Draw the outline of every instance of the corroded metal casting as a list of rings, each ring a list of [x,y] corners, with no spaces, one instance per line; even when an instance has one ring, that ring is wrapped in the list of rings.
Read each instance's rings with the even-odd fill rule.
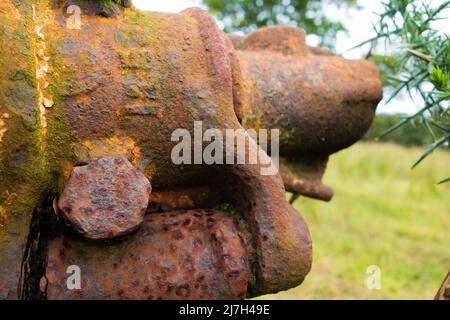
[[[82,241],[60,236],[50,242],[48,250],[48,265],[46,275],[47,299],[204,299],[242,299],[246,297],[250,273],[246,239],[239,229],[237,221],[225,212],[196,210],[154,214],[147,216],[138,232],[126,240],[106,246],[102,244],[95,244],[88,246]],[[79,262],[83,275],[81,279],[81,290],[67,290],[65,282],[60,279],[67,279],[66,268],[74,261]]]
[[[322,49],[306,46],[303,31],[287,27],[264,28],[245,37],[224,35],[209,14],[201,9],[190,9],[177,14],[142,12],[129,7],[129,0],[108,8],[94,0],[72,1],[21,1],[5,0],[0,2],[0,193],[0,299],[240,299],[288,289],[301,284],[311,267],[311,239],[304,219],[285,199],[285,191],[324,200],[331,200],[332,190],[321,182],[329,155],[349,146],[361,138],[370,125],[381,96],[381,85],[376,67],[367,61],[349,61]],[[174,165],[170,152],[176,144],[170,137],[176,129],[184,129],[193,135],[195,121],[202,121],[203,129],[280,129],[281,173],[271,176],[260,175],[264,163],[224,165]],[[77,265],[81,273],[81,287],[74,290],[67,287],[67,267]],[[66,10],[72,4],[80,5],[81,29],[70,28]]]
[[[377,105],[381,98],[382,90],[378,71],[375,65],[365,60],[347,60],[335,55],[324,49],[309,47],[305,44],[305,37],[302,31],[294,28],[279,26],[260,29],[246,37],[233,36],[232,40],[237,50],[233,56],[235,80],[234,101],[236,113],[245,128],[281,128],[280,148],[282,157],[281,172],[287,191],[323,200],[330,200],[333,194],[332,190],[321,183],[329,155],[347,147],[359,140],[370,127]]]

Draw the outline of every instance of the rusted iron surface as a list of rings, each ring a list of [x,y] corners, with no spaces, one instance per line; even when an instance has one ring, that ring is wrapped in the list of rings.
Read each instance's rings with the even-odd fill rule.
[[[154,213],[171,211],[176,209],[212,208],[217,204],[227,201],[220,187],[214,184],[202,186],[199,182],[199,186],[193,186],[156,192],[152,192],[150,195],[149,205],[147,209],[147,214]]]
[[[72,171],[66,186],[58,204],[59,212],[71,227],[85,238],[93,240],[102,239],[108,239],[127,234],[137,229],[142,222],[148,205],[151,186],[147,178],[138,170],[123,156],[102,158],[86,166],[75,167]]]
[[[303,282],[311,267],[312,253],[312,246],[309,231],[301,215],[286,201],[283,182],[279,176],[261,176],[257,165],[236,166],[232,168],[233,175],[218,175],[225,186],[225,192],[228,196],[228,200],[243,216],[251,232],[252,244],[256,254],[253,265],[255,281],[249,284],[249,296],[253,297],[263,294],[276,292],[289,289]]]
[[[82,241],[60,236],[50,241],[48,251],[47,284],[47,299],[136,299],[140,300],[153,299],[242,299],[246,297],[250,271],[246,240],[237,221],[228,214],[220,211],[191,210],[148,215],[137,234],[119,242],[106,245],[98,244],[88,244]],[[68,276],[65,270],[71,265],[79,265],[81,273],[81,290],[68,290],[66,282]]]
[[[328,156],[320,157],[298,157],[293,156],[289,158],[280,158],[280,173],[283,179],[286,191],[290,192],[294,195],[302,195],[325,201],[330,201],[332,198],[334,193],[332,189],[322,184],[321,180],[327,165]]]
[[[328,200],[332,197],[332,190],[322,185],[321,180],[329,155],[356,142],[369,127],[381,94],[381,86],[377,69],[368,61],[350,61],[319,48],[307,47],[301,30],[285,27],[264,28],[246,37],[229,37],[221,32],[210,15],[201,9],[188,9],[179,14],[142,12],[126,7],[112,8],[110,14],[95,1],[20,1],[0,0],[0,68],[0,116],[0,269],[0,299],[16,297],[22,259],[39,255],[42,251],[22,254],[27,243],[34,243],[36,239],[29,239],[31,214],[48,196],[63,193],[60,207],[70,220],[69,207],[80,208],[92,202],[88,195],[98,183],[108,185],[108,177],[115,176],[114,165],[105,165],[99,179],[77,183],[71,192],[70,172],[81,162],[92,166],[97,160],[114,156],[123,156],[150,181],[153,188],[145,220],[136,233],[113,241],[93,243],[66,233],[66,229],[53,226],[63,234],[49,242],[47,274],[49,278],[47,298],[165,298],[204,298],[239,298],[284,290],[299,285],[311,268],[311,241],[307,227],[301,216],[285,199],[285,188],[292,193]],[[174,165],[170,153],[175,144],[170,135],[177,129],[185,129],[193,136],[193,121],[202,121],[203,129],[277,128],[281,131],[281,175],[263,176],[259,172],[263,165]],[[111,215],[100,215],[106,220],[89,220],[73,223],[89,238],[109,238],[125,233],[138,226],[145,198],[143,194],[126,206],[127,195],[122,192],[113,200],[108,192],[93,195],[98,202],[92,206]],[[75,260],[86,270],[84,292],[65,292],[61,280],[66,278],[66,264]],[[189,209],[188,215],[198,222],[195,226],[183,229],[186,242],[172,238],[163,230],[166,222],[181,223],[181,213],[160,213],[179,209]],[[168,292],[162,271],[166,264],[182,266],[188,252],[208,283],[208,289],[202,288],[195,273],[184,267],[166,277],[173,286],[181,289]],[[83,26],[78,30],[67,28],[65,7],[71,4],[81,5]],[[235,258],[246,255],[250,267],[239,261],[236,268],[217,258],[222,249]],[[248,229],[245,245],[237,241],[240,231],[233,225],[231,216],[240,216]],[[234,214],[212,212],[218,223],[209,230],[207,212],[198,209],[214,209],[225,204]],[[158,256],[160,248],[166,254],[150,270],[137,258]],[[210,238],[212,230],[224,232],[225,243],[216,246]],[[204,239],[205,250],[193,253],[192,236]],[[148,271],[162,274],[160,279],[150,279],[146,289],[144,275]],[[115,225],[113,217],[125,213],[123,225]],[[121,278],[118,284],[109,281],[109,272]],[[239,271],[237,278],[225,278],[226,273]],[[177,244],[177,254],[170,254],[170,244]],[[143,191],[145,183],[133,183],[133,187]],[[119,203],[118,210],[108,207],[112,203]],[[135,214],[133,221],[127,220],[131,211]],[[223,284],[216,283],[225,277]]]
[[[328,156],[351,145],[360,139],[370,127],[378,103],[382,97],[382,88],[378,71],[375,65],[365,60],[346,60],[327,51],[306,46],[304,32],[291,27],[278,26],[259,29],[246,37],[231,37],[236,48],[235,59],[235,97],[234,104],[236,113],[245,128],[277,128],[281,129],[280,150],[285,167],[291,168],[289,174],[282,174],[288,191],[307,196],[324,200],[331,200],[332,190],[321,183]]]

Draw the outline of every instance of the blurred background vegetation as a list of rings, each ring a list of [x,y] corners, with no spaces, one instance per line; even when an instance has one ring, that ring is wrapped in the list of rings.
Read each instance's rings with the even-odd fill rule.
[[[423,152],[423,148],[402,146],[392,143],[369,143],[361,142],[331,157],[324,179],[325,183],[333,187],[336,196],[328,203],[302,197],[294,203],[295,208],[302,213],[309,227],[313,243],[313,268],[303,284],[296,288],[276,294],[261,297],[265,299],[433,299],[450,266],[450,209],[449,184],[437,185],[436,181],[444,174],[450,175],[450,152],[439,150],[414,170],[410,170],[411,163]],[[369,290],[366,285],[366,270],[371,264],[381,267],[381,290]]]

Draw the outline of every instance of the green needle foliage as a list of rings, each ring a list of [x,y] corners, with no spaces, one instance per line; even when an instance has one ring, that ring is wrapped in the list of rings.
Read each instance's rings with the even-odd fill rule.
[[[383,136],[387,135],[405,125],[411,123],[421,123],[422,130],[426,130],[434,142],[428,146],[424,154],[414,163],[413,168],[418,165],[438,148],[450,148],[450,123],[449,119],[450,113],[449,109],[450,99],[450,43],[448,35],[434,27],[433,23],[441,19],[444,10],[450,9],[450,1],[444,1],[438,6],[432,6],[431,1],[417,0],[390,0],[383,2],[384,9],[383,13],[379,14],[379,21],[374,27],[377,35],[361,44],[373,43],[376,48],[383,44],[390,57],[396,57],[395,68],[395,73],[391,74],[385,82],[394,87],[394,89],[389,101],[405,90],[410,94],[411,99],[417,99],[413,93],[417,93],[422,100],[423,106],[419,111],[412,115],[406,117],[387,131]],[[440,182],[448,182],[449,178]]]

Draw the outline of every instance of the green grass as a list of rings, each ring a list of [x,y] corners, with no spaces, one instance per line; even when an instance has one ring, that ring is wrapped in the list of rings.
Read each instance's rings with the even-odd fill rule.
[[[332,157],[330,161],[324,181],[335,189],[335,196],[329,204],[305,198],[298,199],[294,206],[302,213],[309,226],[313,241],[313,268],[301,286],[288,291],[262,297],[268,299],[433,299],[450,266],[450,184],[436,185],[438,181],[450,176],[450,153],[445,151],[436,152],[413,171],[409,168],[424,150],[417,148],[408,148],[390,144],[360,143]],[[368,290],[366,284],[366,268],[371,265],[378,265],[381,269],[381,290]]]

